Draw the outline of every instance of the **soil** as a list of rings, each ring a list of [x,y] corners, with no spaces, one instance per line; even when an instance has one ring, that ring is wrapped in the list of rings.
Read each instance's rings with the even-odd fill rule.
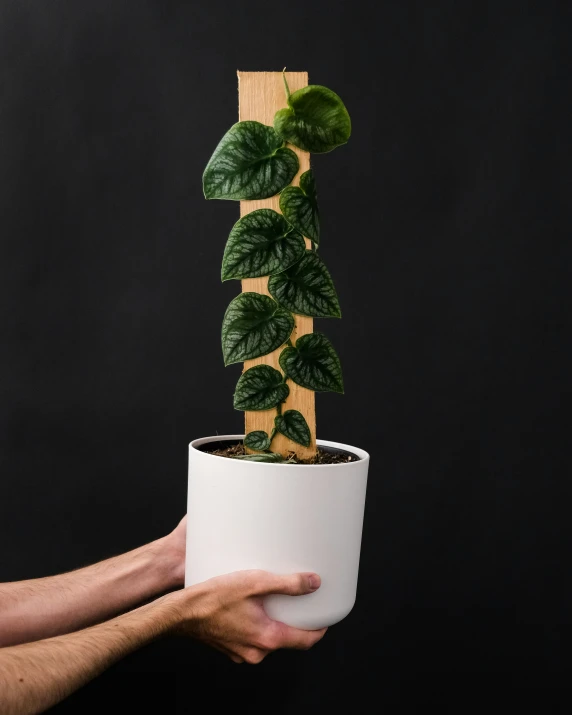
[[[320,464],[331,464],[346,463],[360,460],[357,456],[347,452],[333,451],[329,451],[322,449],[318,449],[317,455],[308,459],[296,459],[294,451],[288,454],[297,460],[293,464],[303,464],[307,465]],[[218,449],[208,452],[216,456],[228,457],[230,458],[240,456],[247,454],[243,444],[240,442],[221,449]]]

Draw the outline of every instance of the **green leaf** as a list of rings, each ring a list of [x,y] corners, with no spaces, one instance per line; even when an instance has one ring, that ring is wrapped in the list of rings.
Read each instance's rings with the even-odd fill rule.
[[[256,431],[253,431],[247,434],[244,439],[244,445],[249,448],[257,451],[264,452],[270,448],[271,441],[267,433],[261,429]]]
[[[339,96],[328,88],[317,85],[310,85],[294,92],[288,98],[288,107],[277,112],[274,118],[274,127],[277,133],[286,141],[304,150],[314,153],[326,153],[347,142],[351,134],[351,122],[348,112]]]
[[[288,410],[282,415],[275,417],[275,426],[278,431],[289,439],[305,447],[309,447],[311,442],[311,435],[310,430],[304,417],[298,410]]]
[[[304,257],[297,263],[285,271],[270,277],[268,284],[268,290],[275,300],[283,307],[295,313],[312,317],[341,317],[341,313],[337,294],[331,277],[325,265],[316,253],[312,251],[306,251]]]
[[[225,365],[227,365],[262,356],[272,352],[287,341],[294,327],[294,318],[289,312],[279,307],[276,302],[268,296],[252,292],[244,292],[235,298],[228,307],[223,318],[222,331],[222,346]]]
[[[245,411],[268,410],[283,402],[289,396],[289,387],[284,381],[283,376],[279,371],[267,365],[257,365],[245,371],[238,380],[234,397],[234,408]]]
[[[247,461],[258,462],[280,463],[285,461],[281,454],[275,453],[271,453],[252,454],[235,456],[230,458]]]
[[[343,393],[343,383],[341,366],[339,358],[330,341],[323,335],[319,333],[312,333],[298,338],[295,347],[289,347],[282,351],[279,358],[279,363],[286,375],[297,384],[314,391],[329,391]]]
[[[319,244],[320,233],[319,226],[319,216],[315,183],[312,171],[308,170],[300,176],[300,187],[290,186],[286,187],[280,194],[280,210],[288,222],[297,230],[316,244]]]
[[[282,215],[272,209],[260,209],[247,214],[236,223],[229,236],[224,253],[221,274],[222,280],[250,278],[268,275],[284,270],[301,258],[307,248],[303,236],[288,223]]]
[[[291,182],[298,170],[298,158],[292,150],[283,146],[283,140],[272,127],[253,121],[245,121],[234,124],[221,140],[208,163],[203,175],[203,190],[206,199],[250,200],[267,198],[275,195]]]

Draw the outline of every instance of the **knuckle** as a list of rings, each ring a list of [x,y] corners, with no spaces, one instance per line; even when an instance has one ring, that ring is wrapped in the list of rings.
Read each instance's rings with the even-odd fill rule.
[[[325,634],[325,629],[324,631],[316,632],[313,633],[308,637],[306,649],[308,649],[312,647],[316,644],[322,639]]]
[[[243,656],[245,661],[249,664],[255,665],[260,663],[264,659],[265,655],[263,652],[257,649],[249,649]]]
[[[304,640],[300,640],[297,647],[301,650],[308,650],[314,645],[314,641],[312,641],[308,639],[302,639]]]
[[[267,633],[262,635],[259,639],[258,643],[258,647],[263,650],[271,651],[275,650],[280,647],[279,639],[276,634],[272,633]]]
[[[249,590],[254,593],[263,589],[265,584],[264,572],[260,570],[250,570],[248,573],[248,577],[247,581]]]

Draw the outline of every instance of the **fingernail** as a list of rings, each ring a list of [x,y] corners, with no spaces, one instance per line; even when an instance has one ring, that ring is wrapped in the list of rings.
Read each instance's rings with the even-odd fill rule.
[[[321,582],[319,576],[315,574],[311,574],[309,577],[309,585],[311,590],[317,590],[319,587]]]

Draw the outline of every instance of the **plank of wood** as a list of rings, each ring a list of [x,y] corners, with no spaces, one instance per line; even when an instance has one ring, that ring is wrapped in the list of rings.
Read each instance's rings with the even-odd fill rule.
[[[276,111],[287,106],[282,72],[239,72],[239,121],[253,120],[272,126]],[[282,410],[297,409],[305,416],[312,435],[311,447],[305,448],[289,440],[279,433],[275,436],[271,450],[285,454],[293,450],[302,458],[308,458],[316,454],[316,433],[315,396],[314,392],[299,386],[289,380],[290,394]],[[276,409],[267,411],[250,411],[245,413],[245,433],[255,430],[263,430],[270,434],[273,428]],[[240,216],[261,208],[270,208],[280,212],[278,196],[263,200],[240,201]],[[299,336],[313,332],[313,322],[312,318],[295,315],[295,327],[291,337],[293,344]],[[308,85],[308,72],[286,72],[286,77],[291,93]],[[242,280],[242,290],[268,294],[268,277]],[[280,370],[278,360],[282,347],[270,354],[244,363],[245,370],[255,365],[267,364]],[[300,168],[292,183],[298,186],[300,174],[310,169],[310,154],[290,145],[298,156]]]

